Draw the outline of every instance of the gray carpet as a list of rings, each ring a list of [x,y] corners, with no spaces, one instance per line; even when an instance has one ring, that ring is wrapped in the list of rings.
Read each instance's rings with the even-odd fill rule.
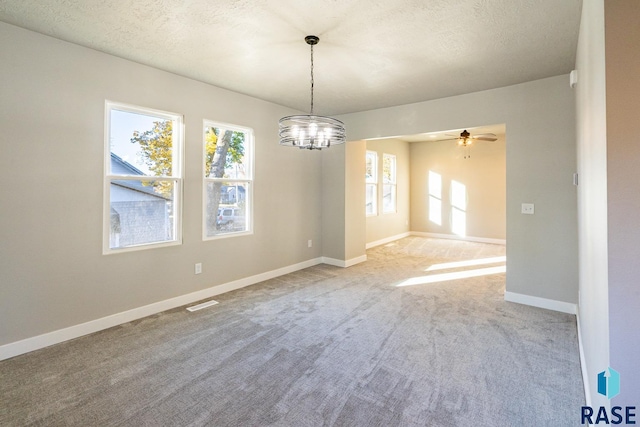
[[[411,237],[368,251],[368,261],[344,270],[323,264],[216,297],[220,304],[192,313],[180,308],[34,352],[0,362],[0,426],[46,425],[53,426],[563,426],[577,425],[584,400],[579,361],[575,316],[504,302],[504,273],[399,287],[405,280],[417,277],[481,269],[505,264],[499,263],[424,271],[435,264],[505,255],[504,246]]]

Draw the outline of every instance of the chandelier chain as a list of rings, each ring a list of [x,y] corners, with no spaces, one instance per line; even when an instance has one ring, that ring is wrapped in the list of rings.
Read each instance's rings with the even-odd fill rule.
[[[313,115],[314,105],[314,67],[313,52],[314,48],[313,44],[310,45],[311,49],[311,103],[310,114]]]

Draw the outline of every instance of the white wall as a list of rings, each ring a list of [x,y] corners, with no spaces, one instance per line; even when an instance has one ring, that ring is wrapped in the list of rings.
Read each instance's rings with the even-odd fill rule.
[[[640,373],[636,367],[640,349],[640,331],[637,326],[640,309],[640,289],[638,285],[640,266],[637,261],[640,256],[640,231],[637,213],[640,209],[640,190],[638,192],[640,148],[632,136],[636,131],[637,119],[640,114],[640,55],[637,48],[640,43],[640,29],[637,24],[640,13],[640,3],[627,0],[585,0],[583,4],[576,68],[579,74],[576,94],[578,150],[578,163],[580,176],[579,197],[579,226],[580,288],[579,320],[584,358],[584,366],[588,397],[592,406],[636,406],[640,400]],[[621,374],[621,393],[611,401],[597,393],[597,375],[610,366]]]
[[[507,200],[506,204],[507,268],[507,292],[571,304],[578,303],[576,190],[571,180],[576,168],[575,151],[575,110],[574,99],[567,74],[513,86],[431,101],[344,115],[339,117],[345,122],[350,139],[359,140],[482,126],[487,124],[504,123],[508,134],[506,161]],[[520,211],[522,202],[535,203],[535,215],[522,215]]]
[[[366,142],[366,151],[376,151],[378,158],[378,175],[379,179],[378,190],[378,215],[366,217],[366,243],[368,244],[385,240],[409,232],[410,228],[410,166],[409,143],[395,139],[386,139],[382,140],[371,140]],[[382,213],[382,171],[384,154],[396,155],[396,196],[397,210],[392,213]]]
[[[506,240],[506,152],[505,137],[502,133],[495,142],[481,141],[475,142],[468,148],[470,157],[465,159],[463,154],[465,149],[459,146],[456,141],[436,141],[416,142],[411,144],[411,231],[453,235],[451,187],[453,180],[465,185],[467,196],[466,221],[466,235],[462,238],[472,238]],[[429,172],[440,174],[442,185],[442,195],[441,224],[429,220]]]
[[[5,24],[0,22],[0,169],[2,176],[0,196],[0,346],[250,276],[321,257],[322,253],[322,165],[319,153],[278,146],[277,119],[295,111]],[[105,99],[184,114],[186,132],[183,243],[179,246],[102,256],[102,211]],[[255,233],[249,236],[202,242],[202,134],[203,118],[254,128],[255,134]],[[203,262],[203,274],[194,276],[194,263]],[[307,240],[313,239],[313,248],[307,248]]]
[[[607,236],[607,177],[606,132],[605,68],[604,45],[604,0],[588,0],[583,3],[576,67],[579,81],[576,87],[577,135],[577,150],[579,181],[578,195],[580,282],[579,321],[585,360],[585,379],[590,389],[588,396],[594,406],[608,405],[607,399],[597,393],[597,373],[605,369],[609,363],[608,257]]]

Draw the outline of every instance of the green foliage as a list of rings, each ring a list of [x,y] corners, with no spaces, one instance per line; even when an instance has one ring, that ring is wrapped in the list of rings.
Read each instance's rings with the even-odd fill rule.
[[[383,158],[383,182],[386,183],[391,183],[394,171],[393,173],[393,166],[392,157],[386,156],[386,154]]]
[[[154,176],[172,176],[172,170],[173,150],[172,139],[172,120],[155,121],[152,129],[143,132],[134,131],[133,136],[130,140],[131,143],[139,144],[141,150],[138,154]],[[241,164],[244,156],[245,133],[235,131],[224,131],[232,133],[226,137],[228,141],[230,137],[229,146],[222,151],[225,156],[224,170],[235,164]],[[207,128],[205,136],[206,140],[205,158],[205,175],[221,178],[223,170],[214,174],[211,173],[215,155],[218,145],[220,129],[216,128]],[[145,183],[145,185],[153,185],[156,192],[165,196],[169,196],[172,190],[170,181],[156,181],[151,183]]]
[[[141,148],[140,156],[142,160],[156,176],[171,176],[172,170],[172,121],[155,121],[153,128],[142,133],[135,131],[131,139],[131,143],[138,143]]]
[[[148,167],[154,176],[171,176],[172,172],[172,121],[167,120],[163,121],[156,121],[151,129],[144,132],[134,131],[133,136],[129,142],[139,144],[141,148],[139,155],[141,159]],[[166,197],[170,197],[172,190],[172,183],[165,181],[158,181],[152,182],[144,181],[143,185],[147,186],[152,185],[156,192]]]
[[[244,156],[244,149],[245,135],[243,132],[233,131],[224,131],[227,132],[231,132],[231,140],[226,154],[225,165],[224,164],[225,169],[230,167],[234,164],[241,164]],[[205,138],[206,143],[205,156],[205,176],[211,176],[212,167],[217,147],[218,141],[220,137],[220,129],[217,128],[210,127],[206,129]],[[220,178],[224,176],[213,176]]]

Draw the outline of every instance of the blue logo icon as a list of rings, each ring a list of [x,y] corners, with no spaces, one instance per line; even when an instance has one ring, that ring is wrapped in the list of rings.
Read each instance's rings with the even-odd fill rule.
[[[610,367],[603,371],[598,374],[598,393],[605,396],[609,399],[611,399],[620,393],[620,374],[616,371]]]

